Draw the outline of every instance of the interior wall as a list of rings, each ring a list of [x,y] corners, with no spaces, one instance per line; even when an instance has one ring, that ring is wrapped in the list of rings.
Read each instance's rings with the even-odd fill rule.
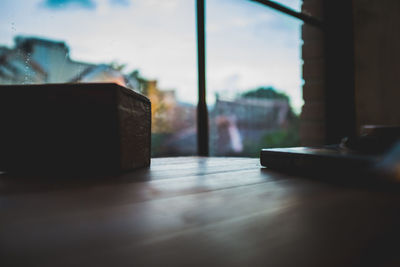
[[[323,21],[323,27],[315,27],[305,23],[302,28],[302,34],[303,44],[302,48],[303,70],[303,77],[304,81],[303,90],[304,105],[302,109],[300,131],[301,142],[303,146],[317,146],[338,143],[343,137],[353,135],[355,131],[354,82],[354,65],[353,24],[352,2],[347,0],[303,0],[302,12]]]
[[[324,44],[324,35],[322,29],[304,23],[302,26],[302,37],[303,41],[302,50],[302,57],[303,61],[302,72],[302,76],[304,80],[303,89],[302,87],[304,103],[300,119],[300,133],[301,145],[306,146],[319,146],[325,144],[326,131],[325,118],[325,67]],[[323,9],[322,0],[303,0],[302,7],[302,12],[317,18],[323,21]]]
[[[370,124],[400,125],[400,17],[400,0],[353,0],[355,61],[355,93],[357,130],[361,125]]]

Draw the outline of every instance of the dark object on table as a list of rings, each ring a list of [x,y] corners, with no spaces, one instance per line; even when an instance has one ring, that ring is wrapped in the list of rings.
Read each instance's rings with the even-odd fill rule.
[[[299,174],[320,174],[322,173],[335,175],[346,174],[355,174],[359,172],[367,172],[372,169],[374,165],[381,159],[377,156],[361,154],[344,151],[337,146],[328,146],[326,147],[318,147],[314,148],[308,147],[281,148],[269,149],[262,149],[260,155],[260,161],[263,166],[281,171],[295,172]]]
[[[126,88],[113,84],[99,84],[56,84],[34,85],[18,85],[0,86],[0,171],[24,172],[41,171],[56,171],[69,172],[78,170],[91,172],[112,171],[123,171],[150,165],[151,115],[151,104],[147,98]]]
[[[400,126],[369,125],[364,125],[361,130],[361,135],[356,137],[347,137],[343,139],[340,145],[341,149],[345,149],[359,153],[374,154],[381,154],[386,152],[393,147],[393,146],[400,138]]]
[[[351,174],[356,176],[371,177],[384,177],[389,180],[399,180],[400,175],[396,167],[400,162],[400,143],[397,143],[400,136],[400,127],[396,126],[386,126],[368,125],[362,127],[361,134],[359,137],[349,137],[343,138],[341,144],[315,148],[305,147],[290,148],[262,149],[260,156],[260,161],[262,165],[272,169],[283,171],[295,172],[301,174],[317,174],[325,173],[333,175],[347,175]]]

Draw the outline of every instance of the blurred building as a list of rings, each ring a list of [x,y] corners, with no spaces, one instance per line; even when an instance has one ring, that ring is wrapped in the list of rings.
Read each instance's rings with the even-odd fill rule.
[[[6,47],[0,47],[0,84],[10,84],[33,83],[38,83],[45,82],[48,78],[48,73],[36,62],[31,60],[31,58],[28,54],[18,50],[19,49],[10,49]]]
[[[93,64],[85,63],[71,60],[69,54],[69,50],[67,46],[64,42],[49,40],[40,38],[17,36],[14,40],[16,45],[12,48],[0,47],[0,82],[10,84],[48,83],[69,82],[87,69],[94,66]]]
[[[70,58],[68,46],[63,42],[34,37],[17,36],[14,40],[15,44],[13,48],[4,47],[0,47],[0,84],[20,84],[43,83],[89,82],[114,82],[132,88],[140,92],[139,83],[134,76],[125,75],[119,70],[115,68],[110,64],[95,64],[84,62],[75,61]]]
[[[149,80],[140,76],[138,70],[125,75],[120,68],[114,64],[95,64],[71,60],[69,53],[69,47],[63,42],[34,37],[17,36],[14,40],[16,44],[11,48],[0,46],[0,84],[22,84],[45,83],[66,83],[113,82],[132,89],[147,96],[152,101],[152,130],[155,142],[159,141],[153,148],[153,156],[169,155],[196,154],[196,132],[195,123],[196,111],[194,105],[177,102],[175,90],[161,90],[158,86],[156,80]],[[187,140],[192,144],[188,147]]]
[[[196,105],[178,102],[174,90],[161,90],[158,86],[156,80],[149,80],[141,76],[137,70],[125,75],[121,69],[112,64],[94,64],[72,60],[69,55],[69,48],[64,42],[49,40],[33,37],[25,37],[17,36],[15,40],[15,46],[11,48],[5,47],[0,47],[0,84],[62,83],[71,82],[113,82],[130,88],[147,96],[152,101],[152,112],[153,156],[192,155],[197,154],[196,117]],[[287,99],[272,99],[248,97],[240,97],[232,100],[217,97],[216,104],[210,111],[210,150],[212,155],[247,155],[245,149],[246,142],[252,142],[259,145],[260,140],[265,134],[281,128],[287,124],[290,111],[290,106]]]
[[[210,115],[211,137],[211,144],[210,149],[212,154],[217,155],[239,155],[243,153],[245,142],[252,142],[257,143],[266,134],[281,129],[288,123],[290,106],[287,100],[279,99],[246,98],[240,97],[233,100],[229,100],[217,98],[215,106]]]

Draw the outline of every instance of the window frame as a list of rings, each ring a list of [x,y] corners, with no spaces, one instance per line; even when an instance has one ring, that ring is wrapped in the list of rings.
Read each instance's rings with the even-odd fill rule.
[[[206,98],[206,50],[205,41],[206,37],[205,26],[205,10],[206,0],[196,0],[197,39],[197,48],[198,70],[198,94],[197,117],[197,154],[200,156],[209,156],[209,131],[208,112]],[[324,26],[322,21],[317,18],[301,12],[298,12],[277,2],[268,0],[246,0],[261,4],[274,10],[285,14],[302,21],[305,23],[323,30]]]

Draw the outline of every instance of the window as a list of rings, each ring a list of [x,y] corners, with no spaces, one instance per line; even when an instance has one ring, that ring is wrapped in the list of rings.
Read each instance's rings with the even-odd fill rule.
[[[0,84],[56,83],[75,82],[115,82],[145,94],[151,99],[153,108],[152,115],[152,152],[153,156],[191,155],[196,154],[196,114],[197,92],[196,59],[195,0],[176,0],[170,1],[148,0],[28,0],[6,0],[1,2],[0,17]]]
[[[299,115],[302,105],[301,84],[301,57],[300,53],[301,45],[301,21],[262,6],[251,1],[235,0],[207,0],[207,84],[210,130],[210,155],[258,156],[261,148],[272,147],[299,146]],[[285,1],[294,6],[300,7],[300,1]]]
[[[201,5],[201,0],[32,0],[5,0],[1,2],[0,17],[0,80],[0,84],[60,83],[69,82],[115,82],[147,95],[153,103],[152,118],[153,156],[193,155],[197,153],[196,109],[199,97],[196,50],[196,3]],[[273,1],[225,0],[207,0],[206,10],[207,72],[207,108],[200,112],[209,116],[209,142],[211,155],[257,156],[261,147],[294,145],[297,141],[297,121],[302,103],[300,69],[300,26],[301,22],[256,3]],[[279,1],[295,10],[300,8],[301,0]]]

